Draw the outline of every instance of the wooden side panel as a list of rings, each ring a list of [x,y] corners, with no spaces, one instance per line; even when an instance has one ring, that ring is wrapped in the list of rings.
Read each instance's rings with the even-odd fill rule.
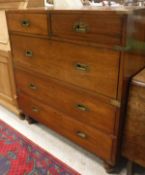
[[[128,83],[127,82],[136,74],[145,67],[145,14],[141,14],[141,11],[143,10],[137,10],[138,12],[136,15],[136,11],[132,13],[127,17],[126,24],[126,28],[124,32],[125,33],[124,40],[126,47],[129,49],[123,52],[122,50],[121,68],[119,69],[121,70],[118,94],[118,98],[123,100],[124,96],[123,94],[122,96],[122,92],[124,93],[128,87]],[[124,84],[123,82],[124,80]]]
[[[10,80],[9,73],[8,60],[7,60],[8,58],[1,57],[0,60],[0,92],[2,96],[5,96],[5,98],[10,99],[11,99],[12,94],[10,86]]]
[[[4,56],[0,55],[0,96],[1,100],[5,101],[11,104],[15,105],[17,104],[16,101],[16,93],[15,89],[13,73],[12,68],[12,66],[10,54],[7,54],[7,56]]]
[[[141,69],[145,67],[145,14],[143,15],[138,13],[137,15],[135,12],[133,14],[128,16],[127,31],[127,36],[126,45],[130,47],[130,49],[127,54],[126,52],[124,59],[125,61],[125,77],[128,77],[133,75],[140,71]]]
[[[123,156],[127,157],[128,159],[133,161],[145,167],[145,124],[145,87],[140,87],[142,86],[138,85],[131,84],[131,86],[129,94],[128,108],[127,113],[125,125],[124,134],[123,144],[122,151]]]

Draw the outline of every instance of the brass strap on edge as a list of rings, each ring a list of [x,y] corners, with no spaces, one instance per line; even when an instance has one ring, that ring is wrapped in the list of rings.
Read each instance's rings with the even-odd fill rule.
[[[121,107],[121,102],[120,101],[111,99],[110,102],[110,104],[119,108]]]

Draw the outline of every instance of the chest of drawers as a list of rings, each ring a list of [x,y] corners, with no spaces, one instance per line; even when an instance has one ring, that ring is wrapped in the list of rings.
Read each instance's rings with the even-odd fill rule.
[[[123,156],[125,157],[132,162],[138,163],[140,165],[144,167],[145,167],[145,159],[144,155],[145,145],[145,112],[144,108],[145,102],[145,69],[142,70],[142,71],[133,78],[130,87],[129,94],[128,107],[126,121],[124,132],[123,146],[122,151]],[[132,174],[131,171],[131,169],[129,169],[129,173],[127,174]]]
[[[109,166],[114,166],[117,160],[120,140],[120,135],[121,121],[123,117],[123,109],[125,101],[125,93],[128,79],[136,72],[145,66],[145,59],[138,54],[131,57],[132,53],[125,53],[122,51],[126,44],[127,18],[126,12],[117,13],[111,10],[106,11],[102,10],[97,11],[89,10],[48,10],[21,10],[17,11],[11,11],[7,12],[7,16],[13,54],[13,61],[18,100],[19,107],[23,113],[44,124],[100,157]],[[134,60],[134,64],[130,65],[130,59]]]

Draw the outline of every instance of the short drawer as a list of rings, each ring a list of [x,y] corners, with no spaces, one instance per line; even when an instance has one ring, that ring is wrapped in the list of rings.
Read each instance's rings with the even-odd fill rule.
[[[7,17],[8,23],[9,31],[16,32],[22,32],[26,33],[35,34],[48,35],[48,23],[47,14],[33,13],[29,13],[28,10],[26,14],[26,12],[20,13],[21,12],[15,13],[7,13]]]
[[[20,108],[21,108],[24,113],[30,116],[36,120],[46,125],[50,128],[63,135],[67,137],[78,144],[90,151],[94,153],[107,161],[110,161],[111,159],[112,150],[113,140],[111,137],[89,127],[68,117],[48,106],[43,104],[32,98],[23,94],[19,94],[19,98],[18,99]]]
[[[59,42],[44,40],[46,39],[32,38],[12,35],[11,39],[12,43],[13,57],[15,65],[26,67],[28,69],[30,68],[57,79],[95,92],[111,97],[116,98],[117,93],[117,89],[119,69],[119,53],[111,50],[103,49],[99,49],[94,47],[82,46]]]
[[[98,13],[89,14],[77,13],[75,14],[71,13],[71,14],[66,12],[64,13],[52,13],[51,17],[52,25],[52,34],[53,36],[66,39],[84,41],[89,42],[93,42],[101,44],[117,45],[121,43],[122,34],[123,16],[115,13],[113,14],[103,13],[98,11]]]
[[[83,91],[79,88],[75,88],[50,79],[40,78],[41,77],[34,75],[36,74],[31,74],[21,70],[15,69],[15,76],[17,88],[18,92],[23,92],[30,96],[42,101],[47,104],[75,119],[85,124],[87,124],[95,128],[107,132],[105,133],[114,134],[114,129],[115,125],[117,108],[111,105],[104,102],[99,98],[95,96]]]

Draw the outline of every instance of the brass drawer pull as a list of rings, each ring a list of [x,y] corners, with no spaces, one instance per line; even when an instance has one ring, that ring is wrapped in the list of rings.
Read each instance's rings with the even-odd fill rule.
[[[22,27],[29,27],[30,25],[30,21],[26,19],[22,20],[21,23]]]
[[[34,84],[30,83],[28,86],[29,88],[33,90],[37,90],[37,88]]]
[[[32,107],[32,112],[38,113],[39,111],[39,109],[35,107]]]
[[[87,24],[86,24],[82,22],[78,22],[74,24],[73,28],[75,32],[80,33],[86,33],[88,31],[88,27]]]
[[[77,130],[76,135],[83,139],[86,139],[87,137],[88,136],[84,133],[80,131],[78,131]]]
[[[25,55],[27,57],[32,57],[33,56],[33,52],[30,50],[26,50]]]
[[[88,107],[84,106],[86,105],[81,104],[77,104],[76,107],[78,110],[83,111],[84,111],[84,112],[89,110]]]
[[[89,70],[89,66],[85,64],[78,63],[76,64],[75,65],[76,70],[84,71],[88,71]]]

